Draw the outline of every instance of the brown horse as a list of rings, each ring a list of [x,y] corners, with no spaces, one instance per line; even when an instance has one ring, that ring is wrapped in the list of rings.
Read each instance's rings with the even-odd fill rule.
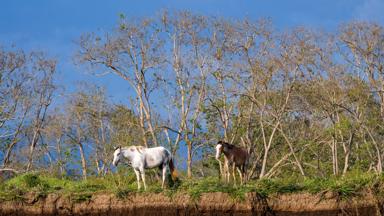
[[[233,167],[232,168],[232,173],[234,181],[235,186],[236,184],[235,168],[239,173],[241,181],[241,184],[243,184],[243,179],[245,182],[246,178],[246,174],[247,164],[248,166],[249,155],[245,148],[238,147],[234,145],[227,143],[223,141],[219,141],[216,146],[216,158],[219,162],[220,168],[220,174],[227,178],[227,182],[229,182],[230,176],[229,166]],[[221,162],[219,158],[222,152],[224,155],[224,168],[222,168],[222,166]]]

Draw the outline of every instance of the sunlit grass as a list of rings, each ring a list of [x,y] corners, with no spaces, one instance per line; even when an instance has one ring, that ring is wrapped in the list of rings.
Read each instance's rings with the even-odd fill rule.
[[[297,177],[254,180],[249,182],[245,185],[235,187],[231,182],[227,183],[221,180],[217,176],[195,179],[183,179],[173,182],[169,176],[167,178],[167,185],[165,191],[161,187],[161,182],[155,179],[147,182],[148,188],[144,192],[143,185],[141,190],[137,190],[137,185],[135,177],[132,173],[119,173],[107,175],[103,177],[90,177],[86,180],[82,180],[59,178],[51,176],[45,173],[29,173],[17,176],[7,181],[0,184],[0,200],[22,200],[24,195],[28,192],[33,192],[38,196],[43,197],[50,193],[59,193],[68,197],[75,202],[80,202],[91,199],[95,193],[107,193],[114,194],[117,198],[122,199],[129,197],[133,193],[149,194],[152,193],[163,193],[167,196],[171,197],[177,194],[187,194],[194,200],[198,200],[203,193],[222,192],[237,200],[244,200],[247,193],[252,192],[256,192],[262,197],[266,197],[277,194],[284,194],[291,193],[306,192],[315,194],[320,193],[331,192],[341,199],[347,198],[353,196],[357,196],[362,192],[369,190],[374,192],[377,196],[384,196],[384,176],[368,173],[352,172],[342,177],[318,178],[311,178]]]

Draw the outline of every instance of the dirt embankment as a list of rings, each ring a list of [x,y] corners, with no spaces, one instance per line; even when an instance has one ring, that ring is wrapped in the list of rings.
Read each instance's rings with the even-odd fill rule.
[[[111,215],[130,215],[134,216],[149,215],[163,216],[182,215],[293,215],[309,215],[313,216],[328,215],[383,215],[383,202],[380,202],[371,195],[367,194],[362,197],[345,200],[340,200],[331,194],[313,195],[304,193],[298,194],[282,195],[272,196],[268,198],[263,198],[254,193],[248,193],[244,201],[236,201],[226,194],[222,193],[210,193],[203,194],[199,200],[194,201],[187,195],[176,195],[172,197],[168,197],[162,194],[133,194],[124,199],[118,199],[114,195],[104,194],[94,194],[91,199],[83,202],[75,202],[68,197],[57,194],[50,194],[45,197],[38,198],[33,194],[29,194],[24,201],[14,201],[0,202],[0,215]]]

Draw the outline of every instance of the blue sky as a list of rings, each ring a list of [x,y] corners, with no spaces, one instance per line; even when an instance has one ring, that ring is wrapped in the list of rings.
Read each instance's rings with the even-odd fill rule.
[[[254,19],[269,17],[278,29],[285,29],[290,27],[303,25],[332,31],[344,22],[352,20],[364,20],[384,23],[384,0],[267,0],[255,0],[251,1],[239,0],[173,0],[169,1],[157,0],[148,1],[142,0],[6,0],[0,0],[0,45],[6,48],[12,45],[25,50],[38,50],[47,52],[51,56],[57,58],[59,62],[58,69],[60,73],[57,80],[69,91],[73,90],[74,83],[83,80],[90,81],[106,87],[109,94],[115,102],[126,102],[129,89],[125,82],[112,75],[101,78],[95,77],[89,74],[82,68],[73,64],[73,56],[77,48],[75,42],[82,33],[94,31],[107,31],[115,25],[119,14],[123,13],[128,17],[154,16],[162,10],[189,10],[202,14],[220,16],[230,18],[240,18],[247,17]]]
[[[88,81],[106,87],[108,94],[114,102],[127,103],[130,90],[126,82],[116,76],[110,75],[100,78],[89,74],[84,68],[74,65],[73,56],[77,49],[76,41],[82,33],[98,31],[107,31],[113,28],[121,12],[129,18],[133,17],[154,16],[162,10],[189,10],[201,14],[240,19],[246,17],[253,19],[264,18],[270,18],[277,29],[282,30],[295,26],[307,26],[332,31],[347,21],[357,20],[375,21],[384,25],[384,0],[255,0],[251,1],[241,0],[172,0],[168,1],[162,0],[23,0],[0,0],[0,46],[8,48],[14,45],[18,48],[28,51],[33,50],[45,51],[50,56],[57,58],[59,63],[58,68],[59,73],[56,81],[67,89],[67,93],[74,90],[74,84],[79,81]]]

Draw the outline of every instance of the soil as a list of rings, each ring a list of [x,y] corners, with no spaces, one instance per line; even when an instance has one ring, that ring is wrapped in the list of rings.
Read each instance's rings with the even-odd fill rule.
[[[248,193],[243,201],[235,200],[225,193],[210,193],[202,194],[199,200],[192,200],[188,195],[180,194],[169,197],[161,193],[155,194],[146,194],[134,193],[129,195],[124,199],[120,199],[111,194],[95,194],[88,200],[81,202],[74,200],[70,197],[58,194],[49,194],[44,197],[29,192],[22,201],[6,201],[0,202],[0,215],[87,215],[91,216],[102,215],[120,215],[135,216],[154,215],[158,216],[187,215],[240,215],[244,216],[253,215],[306,215],[310,216],[341,215],[383,215],[383,202],[379,201],[372,195],[368,193],[355,198],[345,199],[341,199],[334,194],[330,193],[317,194],[317,195],[306,193],[279,195],[269,196],[268,198],[264,198],[255,193]]]

